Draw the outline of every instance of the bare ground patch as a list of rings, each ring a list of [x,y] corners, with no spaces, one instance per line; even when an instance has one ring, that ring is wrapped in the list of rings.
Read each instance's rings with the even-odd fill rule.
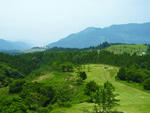
[[[32,81],[34,82],[38,82],[51,77],[51,74],[46,74],[48,75],[44,75],[37,78]]]

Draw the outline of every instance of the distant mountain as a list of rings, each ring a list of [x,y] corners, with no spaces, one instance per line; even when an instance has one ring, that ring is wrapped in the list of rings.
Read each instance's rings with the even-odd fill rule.
[[[23,42],[13,42],[1,39],[0,40],[0,51],[4,51],[17,50],[22,50],[29,49],[31,46]]]
[[[67,37],[60,40],[56,42],[52,43],[46,46],[49,47],[58,47],[79,48],[83,48],[91,46],[95,46],[103,42],[116,43],[124,43],[141,44],[150,43],[150,22],[148,23],[139,24],[133,23],[129,24],[113,25],[109,27],[101,28],[90,27],[78,33],[72,34]]]

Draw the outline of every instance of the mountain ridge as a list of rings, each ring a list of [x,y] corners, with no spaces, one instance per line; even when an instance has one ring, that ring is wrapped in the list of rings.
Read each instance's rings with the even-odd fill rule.
[[[47,45],[47,47],[51,48],[52,47],[60,47],[77,48],[83,48],[91,46],[95,46],[99,44],[108,41],[106,42],[113,43],[118,43],[141,44],[150,43],[150,22],[145,22],[147,23],[143,23],[137,24],[139,23],[120,24],[116,25],[112,25],[108,27],[101,28],[93,27],[89,27],[77,33],[74,33],[58,41]]]
[[[0,51],[4,51],[7,50],[5,51],[12,50],[22,50],[29,49],[31,46],[29,44],[22,42],[18,41],[14,42],[2,39],[0,39]]]

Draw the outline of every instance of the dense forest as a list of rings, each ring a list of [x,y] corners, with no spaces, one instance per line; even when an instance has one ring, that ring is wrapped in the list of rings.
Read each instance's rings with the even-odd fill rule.
[[[76,49],[56,48],[50,49],[43,52],[32,53],[17,55],[11,55],[0,53],[0,89],[8,88],[9,96],[5,95],[1,95],[0,100],[0,112],[5,113],[24,113],[28,112],[47,113],[51,112],[55,108],[59,106],[68,107],[75,103],[87,102],[96,104],[95,108],[95,112],[102,112],[100,113],[108,112],[112,112],[117,113],[119,112],[110,110],[116,105],[117,105],[119,100],[116,99],[116,95],[114,93],[115,89],[111,83],[107,81],[103,85],[99,85],[93,81],[87,82],[89,83],[83,82],[87,79],[86,72],[82,69],[82,65],[95,64],[105,64],[120,67],[120,69],[116,77],[116,80],[121,80],[129,82],[133,82],[138,83],[143,86],[145,90],[150,90],[150,48],[148,49],[146,54],[142,56],[139,56],[135,54],[131,55],[126,53],[122,54],[116,54],[103,50],[105,48],[110,46],[111,44],[105,43],[97,47],[93,47],[87,48],[80,50]],[[30,81],[34,78],[43,74],[44,73],[52,72],[55,71],[58,73],[68,74],[68,77],[73,76],[68,73],[75,72],[77,76],[74,80],[60,84],[49,84],[34,82]],[[73,91],[70,87],[76,87]],[[78,96],[78,92],[81,92]]]

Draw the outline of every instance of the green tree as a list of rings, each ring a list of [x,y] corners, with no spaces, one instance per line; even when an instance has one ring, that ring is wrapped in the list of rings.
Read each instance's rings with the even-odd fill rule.
[[[57,95],[57,102],[59,106],[68,107],[72,106],[71,105],[72,99],[73,99],[73,95],[71,94],[73,94],[73,90],[69,89],[68,86],[64,86],[66,87],[62,87],[58,90]]]
[[[90,101],[93,101],[93,95],[99,88],[99,87],[96,83],[95,81],[91,81],[87,83],[85,87],[85,94],[89,96],[90,97]]]
[[[95,111],[96,109],[98,110],[94,112],[96,112],[100,111],[102,113],[109,113],[113,112],[111,111],[114,106],[118,105],[118,101],[120,100],[116,99],[116,96],[118,95],[114,94],[115,89],[113,85],[109,82],[107,82],[109,81],[105,82],[103,87],[99,87],[98,91],[97,89],[94,95],[94,103],[98,105],[94,107],[96,107]]]
[[[61,72],[62,71],[63,72],[73,72],[73,64],[70,62],[66,62],[60,65]]]
[[[119,73],[118,71],[117,77],[122,80],[126,80],[126,70],[123,66],[121,69],[120,67]]]
[[[21,92],[22,89],[25,82],[24,80],[15,80],[17,81],[13,81],[9,86],[9,92],[12,93],[17,93]]]
[[[86,72],[79,72],[78,76],[83,80],[87,79],[87,77]]]
[[[149,90],[150,90],[150,78],[146,79],[143,83],[144,89]]]
[[[150,45],[148,45],[147,53],[150,53]]]

